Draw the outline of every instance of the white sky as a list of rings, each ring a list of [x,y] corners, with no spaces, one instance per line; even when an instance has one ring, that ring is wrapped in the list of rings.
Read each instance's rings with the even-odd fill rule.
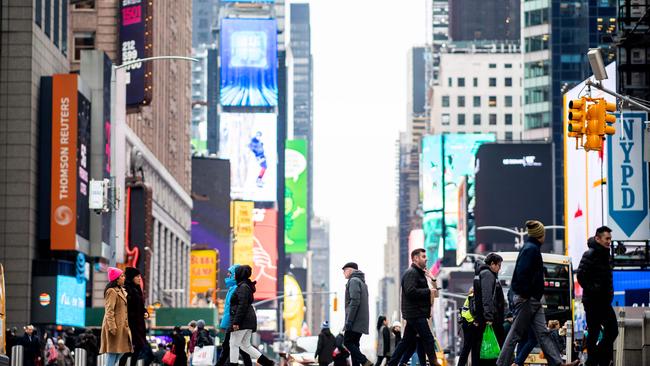
[[[340,268],[346,261],[356,261],[365,273],[370,292],[371,328],[375,325],[375,299],[378,281],[383,275],[383,247],[386,237],[386,227],[396,223],[396,167],[395,144],[399,132],[406,127],[407,52],[408,48],[425,43],[425,0],[392,1],[348,0],[311,0],[312,53],[314,62],[314,214],[330,220],[331,228],[330,246],[331,250],[331,290],[339,292],[339,311],[331,315],[332,330],[338,330],[343,324],[343,296],[345,283]],[[364,336],[366,345],[372,339]]]

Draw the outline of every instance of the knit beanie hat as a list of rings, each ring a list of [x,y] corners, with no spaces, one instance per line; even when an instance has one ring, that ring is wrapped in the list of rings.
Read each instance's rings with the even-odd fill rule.
[[[111,282],[119,278],[123,272],[121,269],[113,267],[109,267],[108,270],[108,278],[109,282]]]
[[[329,321],[324,321],[321,326],[322,329],[328,329],[330,328]]]
[[[540,221],[534,220],[529,220],[527,221],[526,222],[526,226],[528,233],[529,237],[538,239],[544,236],[545,230],[544,226]]]
[[[196,322],[196,325],[198,329],[204,329],[205,327],[205,321],[201,319]]]
[[[133,267],[126,267],[125,272],[124,271],[125,275],[127,281],[133,281],[133,280],[136,276],[141,275],[141,273],[137,268]]]

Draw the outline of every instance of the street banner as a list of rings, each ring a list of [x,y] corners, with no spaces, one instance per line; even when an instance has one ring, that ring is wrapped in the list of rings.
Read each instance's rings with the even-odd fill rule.
[[[255,300],[261,300],[275,298],[277,291],[277,263],[278,259],[277,234],[278,211],[274,209],[255,209],[253,214],[254,228],[253,251],[253,270],[252,279],[257,282],[257,290],[255,293]]]
[[[192,250],[190,256],[190,272],[189,295],[191,307],[207,307],[211,304],[214,304],[216,299],[217,279],[218,252],[212,248],[205,250]]]
[[[607,138],[608,166],[607,174],[608,200],[608,225],[612,230],[612,236],[614,240],[647,240],[650,236],[650,219],[648,213],[648,186],[647,163],[644,159],[643,150],[646,143],[644,133],[644,123],[647,119],[647,112],[623,112],[617,114],[616,131],[615,135]]]
[[[307,141],[303,139],[297,140],[290,140],[286,142],[285,162],[285,253],[303,253],[307,251],[308,231],[308,196]]]
[[[254,229],[253,216],[254,202],[248,201],[233,201],[231,206],[232,210],[231,216],[233,224],[234,241],[233,246],[233,263],[244,265],[254,266],[253,257]]]

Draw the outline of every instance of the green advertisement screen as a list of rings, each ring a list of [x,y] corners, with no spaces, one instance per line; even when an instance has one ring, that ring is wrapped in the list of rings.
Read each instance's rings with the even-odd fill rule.
[[[303,253],[307,251],[308,221],[307,193],[308,187],[307,154],[307,141],[303,139],[287,140],[285,154],[285,253]]]

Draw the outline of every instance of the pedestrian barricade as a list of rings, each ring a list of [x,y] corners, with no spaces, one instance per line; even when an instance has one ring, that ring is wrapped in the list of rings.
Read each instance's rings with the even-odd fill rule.
[[[108,355],[109,354],[105,353],[97,356],[97,366],[106,366],[107,364]]]
[[[12,347],[12,351],[11,366],[23,366],[24,356],[24,349],[22,345],[17,345]]]
[[[637,365],[650,365],[650,311],[644,311],[640,317],[632,318],[626,315],[626,311],[636,310],[628,308],[625,310],[620,310],[618,320],[618,337],[614,345],[614,366]],[[642,311],[643,308],[636,308]]]
[[[86,366],[87,364],[87,352],[85,349],[81,348],[75,348],[74,353],[74,366]]]

